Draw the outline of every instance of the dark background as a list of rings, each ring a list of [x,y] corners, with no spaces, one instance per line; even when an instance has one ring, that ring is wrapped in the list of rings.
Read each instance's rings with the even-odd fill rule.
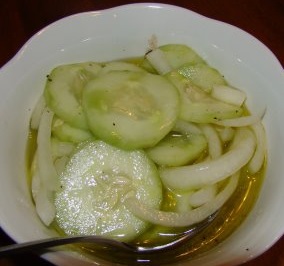
[[[9,61],[28,39],[38,31],[49,24],[63,17],[76,13],[103,9],[123,4],[145,2],[159,2],[178,5],[199,13],[208,17],[223,21],[236,26],[248,32],[253,35],[265,44],[276,56],[282,65],[284,65],[284,0],[179,0],[149,1],[104,0],[9,0],[0,2],[0,34],[1,38],[0,47],[0,68]],[[284,266],[284,236],[278,242],[261,256],[244,264],[246,266]],[[33,254],[26,254],[17,256],[10,258],[0,258],[0,266],[32,265],[47,266],[52,265]],[[12,244],[12,240],[0,229],[0,245]]]

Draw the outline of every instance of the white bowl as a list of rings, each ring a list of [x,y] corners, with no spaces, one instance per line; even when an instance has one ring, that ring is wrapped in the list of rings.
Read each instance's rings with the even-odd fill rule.
[[[281,211],[284,200],[284,165],[283,161],[284,139],[283,113],[284,85],[283,69],[273,54],[259,41],[247,33],[237,28],[205,17],[182,8],[163,4],[146,3],[121,6],[106,10],[83,13],[64,18],[41,30],[28,41],[12,60],[2,67],[0,74],[0,111],[1,115],[0,124],[0,225],[15,241],[22,242],[50,236],[51,234],[42,224],[37,216],[27,187],[25,166],[26,160],[26,148],[29,120],[34,105],[43,90],[46,75],[50,69],[59,64],[91,60],[102,61],[141,55],[146,51],[150,37],[156,34],[159,44],[174,43],[183,43],[192,47],[212,65],[220,70],[232,84],[245,90],[253,101],[249,104],[256,109],[267,105],[267,111],[264,120],[268,137],[268,163],[267,174],[258,201],[247,219],[228,239],[209,252],[191,261],[178,263],[178,265],[236,265],[258,256],[274,244],[284,234],[284,212]],[[42,256],[57,265],[72,265],[76,262],[80,265],[92,265],[92,262],[88,262],[61,252],[53,252]],[[102,261],[100,265],[108,265]]]

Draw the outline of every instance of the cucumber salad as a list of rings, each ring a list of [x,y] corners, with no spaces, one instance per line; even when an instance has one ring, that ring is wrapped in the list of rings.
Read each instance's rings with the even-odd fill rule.
[[[246,106],[247,95],[242,89],[231,86],[218,70],[212,67],[199,55],[188,46],[180,44],[169,44],[153,48],[139,58],[101,62],[90,61],[56,66],[47,76],[44,91],[31,115],[30,128],[35,144],[30,156],[31,193],[37,213],[45,226],[54,226],[63,235],[100,235],[124,241],[132,241],[144,235],[151,236],[148,228],[155,228],[156,232],[161,228],[174,228],[189,227],[202,221],[225,206],[238,187],[242,185],[241,179],[245,177],[257,177],[258,173],[264,172],[266,157],[266,137],[261,118],[251,113]]]

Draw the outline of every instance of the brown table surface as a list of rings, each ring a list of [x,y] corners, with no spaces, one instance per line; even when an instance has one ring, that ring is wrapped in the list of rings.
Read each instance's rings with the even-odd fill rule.
[[[102,0],[9,0],[0,2],[0,32],[1,36],[0,49],[0,67],[9,61],[21,46],[34,34],[43,27],[65,16],[80,12],[98,10],[129,3],[148,2],[152,1]],[[252,34],[270,48],[284,66],[284,0],[278,0],[207,0],[165,0],[160,2],[181,6],[197,12],[206,16],[235,25]],[[265,266],[269,265],[278,266],[284,266],[284,236],[277,243],[262,255],[242,265],[249,266]],[[40,265],[51,266],[51,264],[32,254],[26,254],[8,258],[0,259],[0,265]],[[0,228],[0,245],[10,244],[12,241]]]

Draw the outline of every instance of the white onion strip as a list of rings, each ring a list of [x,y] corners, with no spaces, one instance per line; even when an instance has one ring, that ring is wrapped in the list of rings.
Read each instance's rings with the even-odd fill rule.
[[[215,185],[206,186],[192,193],[189,197],[189,202],[190,206],[194,207],[198,207],[214,199],[216,195],[217,191],[217,184],[213,184]]]
[[[254,135],[252,131],[246,128],[240,128],[236,130],[236,134],[233,143],[228,152],[214,160],[198,163],[192,165],[159,169],[162,182],[167,187],[172,189],[185,190],[189,190],[193,188],[199,188],[205,185],[209,185],[225,179],[242,168],[251,158],[255,150],[256,143]]]
[[[198,134],[202,134],[202,130],[194,123],[182,120],[178,120],[175,125],[173,129],[173,131],[177,131],[182,133],[185,134],[191,133]]]
[[[39,178],[39,173],[37,165],[37,151],[36,151],[33,159],[32,166],[32,179],[31,188],[32,196],[34,200],[35,202],[36,200],[36,198],[40,190],[41,185],[40,176]]]
[[[51,141],[51,127],[54,114],[51,110],[46,107],[43,111],[41,117],[38,129],[37,142],[37,154],[36,154],[38,169],[37,176],[33,176],[33,178],[37,178],[40,180],[33,180],[34,189],[37,189],[34,192],[34,197],[36,208],[37,213],[44,224],[48,226],[53,220],[55,216],[55,207],[52,199],[54,191],[58,189],[59,185],[59,181],[57,177],[57,173],[53,163]]]
[[[178,193],[180,194],[175,194],[175,199],[176,203],[175,206],[175,210],[180,213],[183,212],[187,212],[191,210],[192,208],[189,202],[190,197],[193,192],[194,191],[188,191],[190,192]]]
[[[44,224],[48,226],[54,220],[56,213],[55,205],[53,203],[53,198],[52,200],[53,194],[53,192],[45,189],[45,187],[41,186],[39,189],[35,202],[36,208],[37,213]]]
[[[44,224],[48,226],[51,223],[55,216],[55,207],[51,200],[50,201],[50,197],[47,197],[47,192],[41,181],[39,174],[38,164],[37,160],[38,160],[37,152],[36,150],[32,164],[32,184],[31,188],[32,196],[34,200],[36,209],[36,211],[38,215]]]
[[[217,124],[215,127],[217,131],[222,142],[227,142],[232,140],[233,138],[235,133],[235,129],[231,127],[219,127]]]
[[[220,100],[229,104],[231,104],[236,105],[240,107],[245,101],[247,97],[245,92],[238,89],[234,88],[230,86],[222,85],[213,85],[212,87],[211,96],[216,99]]]
[[[223,151],[222,145],[221,141],[217,132],[211,125],[207,124],[201,124],[200,127],[203,132],[203,133],[207,139],[208,144],[209,154],[212,159],[215,159],[222,155]]]
[[[265,130],[262,124],[263,123],[257,123],[251,127],[256,137],[256,139],[257,143],[255,152],[251,160],[248,165],[249,172],[252,174],[253,174],[259,171],[263,164],[265,158],[266,150],[266,145]]]
[[[220,120],[221,121],[213,121],[214,124],[226,127],[239,127],[252,126],[252,125],[260,122],[261,120],[262,119],[258,116],[256,115],[251,115],[247,116],[244,116],[236,118]]]
[[[51,145],[52,157],[55,159],[62,156],[69,156],[74,149],[76,145],[70,142],[66,142],[60,141],[54,138],[52,138],[51,141]]]
[[[52,121],[54,114],[49,108],[45,108],[42,114],[38,130],[37,143],[38,147],[37,152],[38,165],[39,171],[39,175],[42,183],[47,189],[52,190],[56,190],[59,185],[59,181],[57,177],[57,173],[53,163],[52,153],[51,138],[51,127]]]
[[[195,209],[185,212],[177,213],[179,212],[168,212],[154,209],[144,204],[140,201],[132,196],[125,199],[124,203],[127,208],[135,215],[141,219],[147,221],[151,223],[160,225],[165,226],[174,227],[189,226],[202,221],[211,215],[223,206],[223,205],[229,198],[235,190],[238,184],[239,172],[237,172],[230,178],[228,183],[224,189],[220,192],[217,195],[213,200]]]
[[[146,54],[146,58],[159,74],[162,75],[167,73],[171,71],[172,69],[172,68],[167,59],[163,51],[157,48],[158,49],[155,49]]]
[[[31,129],[38,129],[41,118],[41,116],[45,108],[45,100],[43,96],[41,96],[38,100],[34,109],[31,116],[31,121],[30,123]]]

